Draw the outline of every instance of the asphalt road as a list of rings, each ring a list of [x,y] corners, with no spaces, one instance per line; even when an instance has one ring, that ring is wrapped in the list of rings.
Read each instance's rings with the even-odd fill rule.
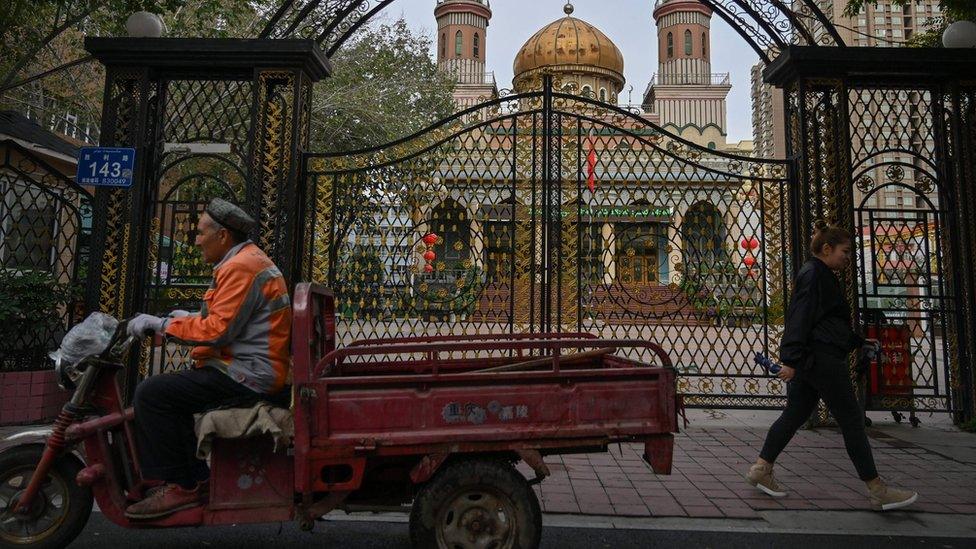
[[[250,548],[311,546],[350,549],[410,549],[407,525],[403,523],[330,521],[317,523],[313,533],[301,532],[294,523],[159,530],[126,530],[111,524],[99,513],[93,513],[90,522],[77,540],[70,547],[74,549],[111,547],[167,548],[246,549]],[[960,549],[974,547],[976,540],[964,539],[912,537],[787,534],[579,528],[552,527],[544,530],[541,547],[545,549],[604,548],[620,549],[693,547],[697,549],[724,548],[738,549],[775,548],[802,549],[806,548],[857,549],[906,548]]]

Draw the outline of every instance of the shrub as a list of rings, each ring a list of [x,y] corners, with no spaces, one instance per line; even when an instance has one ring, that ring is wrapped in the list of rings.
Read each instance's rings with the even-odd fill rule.
[[[59,283],[49,272],[26,270],[0,269],[0,370],[38,370],[49,366],[46,357],[47,351],[57,347],[71,317],[71,309],[82,295],[79,285],[68,283]]]

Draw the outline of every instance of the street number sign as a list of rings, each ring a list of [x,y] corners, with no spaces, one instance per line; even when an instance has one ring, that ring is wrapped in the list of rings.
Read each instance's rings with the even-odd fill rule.
[[[133,172],[135,157],[135,148],[99,147],[83,147],[80,152],[77,168],[76,182],[81,185],[88,186],[131,187],[133,183]]]

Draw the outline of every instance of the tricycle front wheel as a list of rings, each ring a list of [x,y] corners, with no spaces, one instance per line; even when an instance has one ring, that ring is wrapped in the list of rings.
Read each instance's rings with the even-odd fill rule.
[[[419,493],[413,504],[410,520],[410,533],[413,546],[419,548],[460,549],[533,549],[539,546],[542,528],[541,512],[537,498],[525,478],[509,463],[498,459],[478,458],[463,460],[448,464],[437,473]]]
[[[32,445],[8,450],[0,454],[0,541],[0,545],[22,547],[34,549],[61,548],[70,543],[83,529],[90,515],[93,503],[91,489],[77,485],[75,478],[81,468],[79,462],[71,456],[63,456],[56,460],[34,499],[30,509],[25,513],[13,512],[20,495],[29,483],[44,450],[43,446]]]

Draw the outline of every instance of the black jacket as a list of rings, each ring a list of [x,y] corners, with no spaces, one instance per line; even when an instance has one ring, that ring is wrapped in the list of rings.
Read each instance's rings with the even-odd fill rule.
[[[785,327],[780,347],[780,361],[785,365],[800,369],[808,368],[808,361],[815,349],[830,347],[833,351],[845,354],[860,347],[865,340],[853,330],[851,313],[842,284],[835,274],[819,259],[811,258],[801,267],[796,280],[792,297],[787,313]]]

